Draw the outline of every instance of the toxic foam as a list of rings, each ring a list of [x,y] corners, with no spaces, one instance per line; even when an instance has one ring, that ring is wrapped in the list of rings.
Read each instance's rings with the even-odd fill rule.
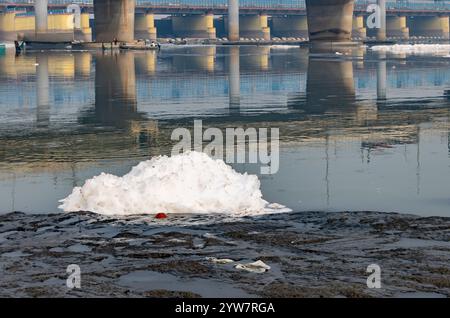
[[[127,174],[121,177],[103,173],[86,181],[82,187],[76,187],[68,197],[62,200],[59,208],[67,212],[88,211],[101,214],[112,215],[154,214],[161,212],[168,213],[219,213],[241,215],[247,215],[291,211],[285,207],[277,204],[270,204],[262,198],[259,179],[256,175],[240,174],[220,160],[215,160],[203,153],[197,152],[190,152],[170,157],[163,156],[139,163]]]
[[[396,44],[394,45],[377,45],[370,48],[374,51],[386,52],[396,54],[400,54],[404,53],[409,54],[422,54],[441,55],[450,54],[450,44]]]

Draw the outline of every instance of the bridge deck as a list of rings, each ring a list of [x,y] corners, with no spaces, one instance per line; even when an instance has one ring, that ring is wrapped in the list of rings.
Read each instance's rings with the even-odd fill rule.
[[[159,14],[202,14],[206,12],[210,12],[219,15],[227,14],[227,0],[137,0],[137,11],[150,11]],[[272,15],[304,15],[306,12],[304,0],[240,0],[240,10],[242,14],[255,14],[263,12]],[[426,1],[411,1],[404,0],[400,1],[387,1],[387,13],[391,15],[429,15],[450,14],[450,1],[442,1],[438,2]],[[49,6],[52,10],[65,9],[69,4],[76,3],[80,5],[82,9],[92,11],[93,0],[49,0]],[[18,0],[12,1],[0,0],[0,7],[7,8],[32,8],[34,5],[34,0]],[[359,15],[366,13],[367,6],[375,1],[363,0],[356,0],[355,13]]]

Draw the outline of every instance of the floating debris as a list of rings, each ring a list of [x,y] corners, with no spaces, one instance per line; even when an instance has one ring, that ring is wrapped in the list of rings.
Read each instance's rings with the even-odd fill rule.
[[[222,264],[220,265],[228,264],[236,262],[235,261],[231,259],[220,259],[213,257],[207,257],[206,259],[211,262],[217,264]]]
[[[168,217],[167,214],[163,213],[160,213],[156,214],[155,218],[158,219],[164,219]]]
[[[252,263],[244,264],[237,264],[235,267],[236,269],[245,270],[249,272],[258,273],[263,273],[271,269],[272,268],[260,260],[257,261]]]

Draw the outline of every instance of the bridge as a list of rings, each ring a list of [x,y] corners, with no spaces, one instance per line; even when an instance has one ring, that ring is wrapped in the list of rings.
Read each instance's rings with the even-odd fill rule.
[[[57,41],[64,38],[86,41],[92,40],[92,32],[96,41],[109,42],[115,39],[128,42],[136,38],[156,39],[159,34],[169,33],[177,37],[209,38],[214,39],[219,36],[225,36],[232,41],[236,41],[243,37],[269,40],[272,36],[283,37],[307,38],[314,40],[348,41],[352,37],[363,40],[368,36],[375,36],[381,41],[387,37],[403,39],[407,39],[411,36],[430,36],[449,39],[450,1],[414,0],[389,1],[383,0],[185,0],[20,0],[11,1],[0,0],[0,39],[10,39],[20,37],[44,41]],[[380,28],[372,29],[367,26],[368,7],[377,2],[382,10]],[[161,19],[154,18],[161,15],[166,15]],[[94,14],[96,22],[91,22]]]

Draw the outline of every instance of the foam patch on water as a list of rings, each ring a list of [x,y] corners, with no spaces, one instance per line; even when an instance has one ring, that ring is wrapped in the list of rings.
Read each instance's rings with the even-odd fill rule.
[[[82,187],[76,187],[70,195],[61,201],[60,208],[67,212],[87,211],[107,215],[155,214],[160,212],[169,213],[214,213],[240,215],[249,215],[271,213],[288,212],[292,210],[278,204],[270,204],[262,198],[259,179],[256,175],[240,174],[220,160],[213,159],[203,153],[197,152],[189,152],[184,154],[169,157],[163,156],[139,163],[127,174],[122,177],[104,173],[86,181]]]
[[[421,54],[444,55],[448,55],[450,52],[450,44],[397,44],[393,45],[380,45],[370,47],[374,51],[391,53],[396,54]]]

